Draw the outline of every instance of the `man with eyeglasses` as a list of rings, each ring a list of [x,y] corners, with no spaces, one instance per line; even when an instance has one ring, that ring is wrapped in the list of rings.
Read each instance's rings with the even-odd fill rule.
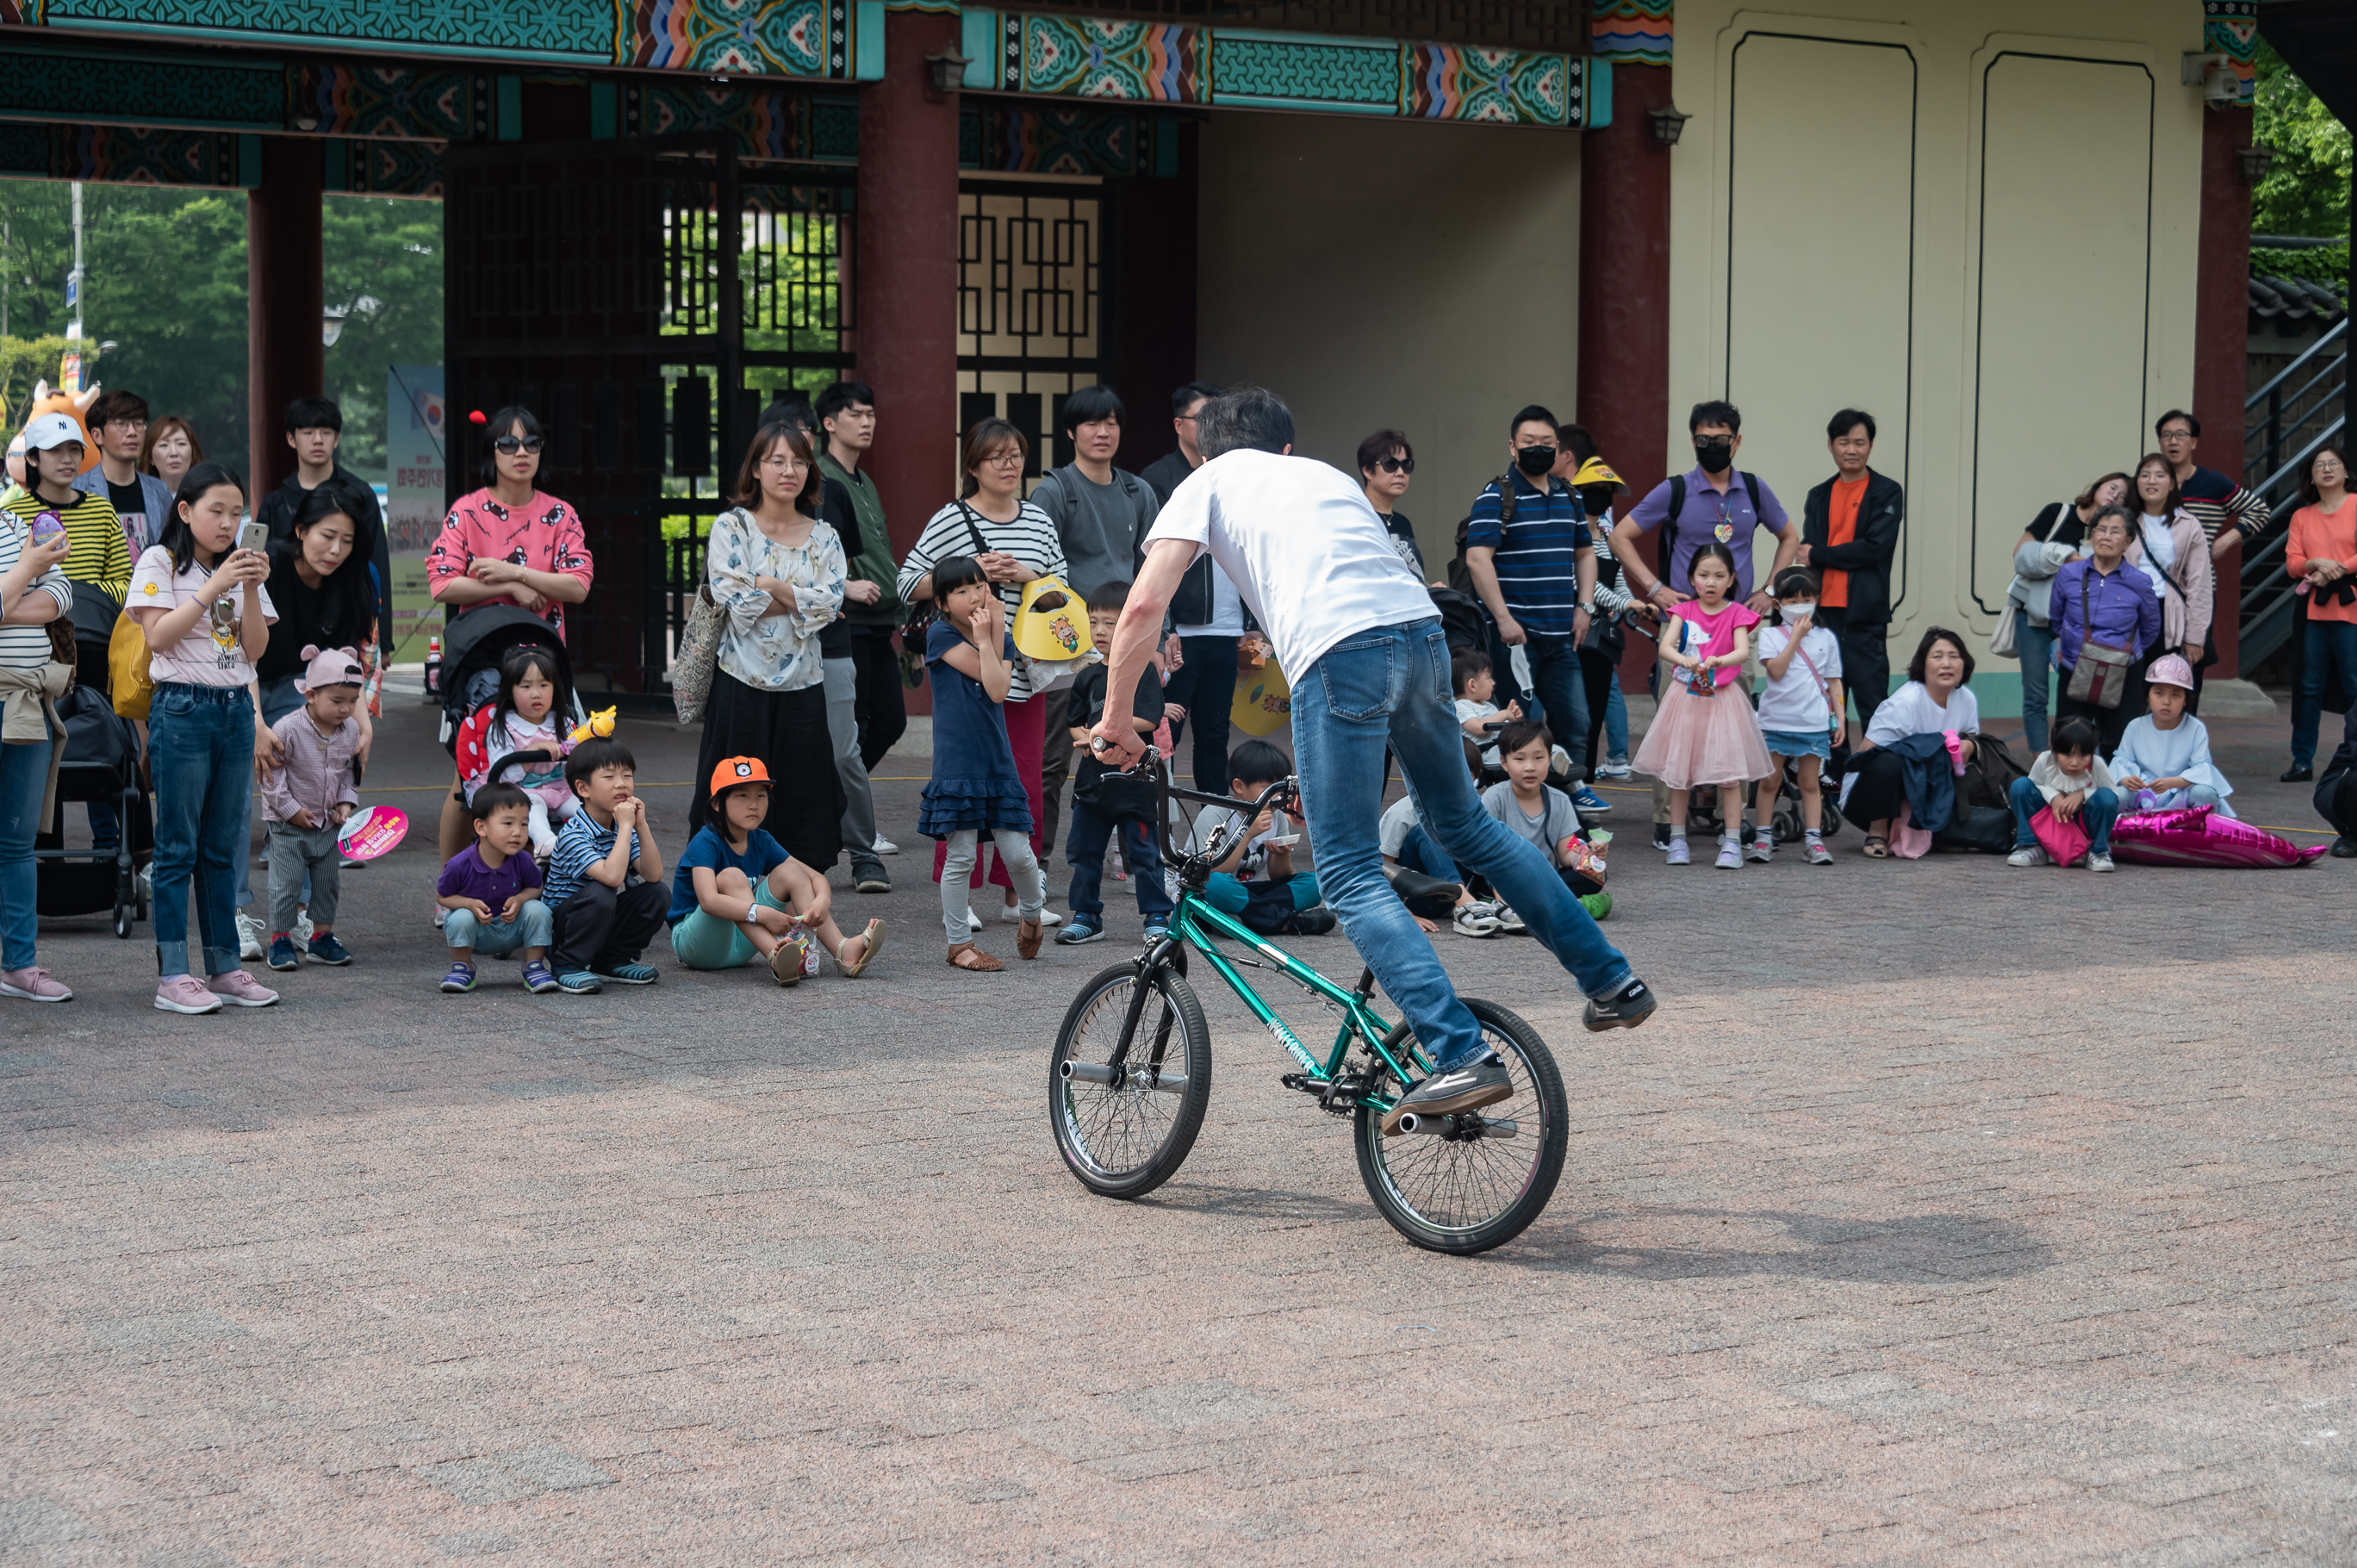
[[[1494,627],[1493,665],[1501,691],[1522,694],[1511,675],[1508,649],[1524,647],[1545,725],[1579,769],[1591,770],[1594,759],[1587,756],[1587,713],[1579,651],[1596,610],[1597,555],[1578,496],[1553,472],[1557,463],[1557,422],[1548,409],[1529,404],[1510,421],[1509,469],[1477,495],[1464,526],[1462,552],[1466,571]],[[1585,770],[1574,801],[1583,817],[1601,817],[1609,807],[1585,784]]]
[[[899,572],[879,494],[859,467],[877,437],[876,393],[866,382],[842,380],[820,392],[813,407],[824,439],[818,444],[817,462],[822,482],[822,516],[839,534],[845,553],[846,579],[843,622],[848,628],[856,679],[856,709],[862,765],[872,771],[907,730],[907,714],[893,637],[907,609],[894,587]],[[879,837],[873,843],[874,853],[897,853],[897,846]]]
[[[365,532],[374,532],[371,565],[376,599],[380,643],[392,626],[391,566],[388,531],[372,486],[338,462],[341,423],[339,405],[326,397],[305,397],[289,403],[283,419],[285,442],[296,452],[296,470],[254,509],[254,517],[267,527],[272,543],[292,539],[294,520],[308,493],[339,474],[357,504],[365,504],[372,515],[353,520]]]
[[[150,419],[148,404],[136,394],[124,390],[102,392],[88,415],[90,430],[99,448],[100,465],[78,477],[71,487],[81,493],[104,495],[113,506],[124,534],[127,552],[133,560],[156,541],[170,515],[174,497],[160,478],[141,472],[137,465]]]
[[[2159,452],[2169,467],[2179,491],[2179,504],[2201,522],[2215,561],[2240,542],[2246,551],[2266,533],[2273,522],[2270,508],[2255,492],[2220,471],[2197,465],[2194,459],[2201,434],[2199,418],[2185,410],[2170,409],[2155,424]],[[2193,668],[2194,685],[2187,704],[2188,713],[2198,713],[2206,670],[2216,661],[2213,637],[2205,629],[2202,650]]]

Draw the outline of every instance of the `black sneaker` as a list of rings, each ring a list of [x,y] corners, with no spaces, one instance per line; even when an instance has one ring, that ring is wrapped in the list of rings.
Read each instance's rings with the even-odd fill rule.
[[[2314,780],[2313,767],[2295,765],[2279,776],[2279,782],[2290,783],[2308,782]]]
[[[1666,822],[1656,822],[1652,829],[1652,841],[1654,847],[1661,849],[1668,849],[1671,840],[1670,825]]]
[[[1384,1116],[1383,1126],[1385,1136],[1399,1135],[1399,1120],[1405,1114],[1437,1115],[1477,1109],[1512,1097],[1512,1079],[1500,1058],[1492,1053],[1478,1061],[1432,1074],[1415,1086]]]
[[[1330,910],[1320,906],[1298,911],[1286,921],[1286,929],[1292,934],[1301,936],[1319,936],[1331,931],[1338,923],[1338,917]]]
[[[892,884],[880,860],[870,859],[855,862],[853,876],[856,890],[862,894],[888,894],[892,889]]]
[[[2330,849],[2330,855],[2335,858],[2357,858],[2357,839],[2345,834],[2337,837]]]
[[[1589,1032],[1600,1032],[1616,1028],[1631,1028],[1641,1024],[1658,1007],[1657,998],[1642,982],[1632,979],[1623,990],[1607,1001],[1588,1001],[1583,1015],[1583,1025]]]

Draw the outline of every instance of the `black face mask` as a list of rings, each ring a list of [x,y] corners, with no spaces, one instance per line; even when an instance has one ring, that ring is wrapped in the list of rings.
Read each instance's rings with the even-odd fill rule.
[[[1555,447],[1544,446],[1534,446],[1520,449],[1516,455],[1516,465],[1525,476],[1536,478],[1548,472],[1555,463],[1557,455]]]
[[[1715,474],[1724,472],[1732,463],[1733,443],[1725,437],[1695,441],[1695,448],[1700,467],[1707,473]]]

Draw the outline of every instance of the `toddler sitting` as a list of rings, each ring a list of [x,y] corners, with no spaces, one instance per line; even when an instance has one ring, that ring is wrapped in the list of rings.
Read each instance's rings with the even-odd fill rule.
[[[479,790],[490,780],[494,764],[502,757],[526,753],[542,760],[512,763],[502,770],[501,781],[518,786],[530,800],[529,840],[533,854],[544,862],[554,848],[558,830],[576,811],[578,800],[565,780],[564,762],[574,747],[565,736],[565,716],[571,710],[571,694],[563,688],[555,661],[544,650],[525,644],[511,650],[501,662],[499,692],[494,701],[476,712],[460,730],[456,753],[467,803],[471,805]]]

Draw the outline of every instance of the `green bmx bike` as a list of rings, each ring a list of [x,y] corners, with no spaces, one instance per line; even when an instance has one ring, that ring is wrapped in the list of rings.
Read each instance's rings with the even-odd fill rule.
[[[1202,1007],[1187,977],[1189,951],[1199,953],[1300,1069],[1282,1075],[1281,1084],[1313,1099],[1321,1112],[1351,1121],[1360,1175],[1380,1212],[1408,1240],[1430,1250],[1470,1255],[1500,1246],[1523,1231],[1545,1207],[1559,1179],[1567,1144],[1566,1095],[1549,1048],[1521,1017],[1494,1003],[1465,998],[1488,1046],[1508,1068],[1512,1096],[1474,1112],[1402,1118],[1398,1133],[1386,1137],[1382,1122],[1406,1089],[1430,1073],[1433,1065],[1405,1023],[1389,1025],[1369,1005],[1376,980],[1364,966],[1354,986],[1341,986],[1211,905],[1205,897],[1211,869],[1234,846],[1228,828],[1191,854],[1163,851],[1175,907],[1164,934],[1131,961],[1112,965],[1087,982],[1070,1007],[1055,1041],[1049,1074],[1049,1124],[1065,1163],[1080,1183],[1103,1197],[1137,1199],[1169,1180],[1189,1155],[1205,1116],[1211,1089],[1211,1043]],[[1321,1060],[1243,975],[1243,967],[1277,972],[1301,987],[1339,1017],[1338,1034]],[[1149,748],[1143,767],[1153,769],[1164,824],[1173,800],[1232,807],[1248,825],[1264,808],[1295,803],[1296,780],[1280,780],[1252,801],[1172,789],[1167,768]],[[1220,938],[1240,944],[1241,951],[1222,951]]]

